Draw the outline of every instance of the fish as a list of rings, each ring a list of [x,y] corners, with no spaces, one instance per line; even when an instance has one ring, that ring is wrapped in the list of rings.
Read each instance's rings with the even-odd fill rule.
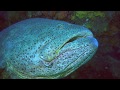
[[[80,67],[82,66],[89,61],[93,57],[97,50],[98,46],[98,42],[96,38],[94,37],[92,32],[87,28],[86,27],[74,24],[64,21],[60,20],[56,20],[44,18],[30,18],[18,22],[6,28],[0,32],[0,68],[4,69],[3,77],[7,75],[8,75],[10,79],[58,79],[63,78],[69,75]]]

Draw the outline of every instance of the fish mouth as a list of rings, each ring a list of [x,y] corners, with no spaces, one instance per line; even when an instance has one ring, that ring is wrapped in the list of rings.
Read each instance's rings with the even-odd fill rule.
[[[88,29],[84,27],[78,26],[80,27],[75,28],[75,31],[74,29],[73,31],[74,28],[72,28],[68,31],[64,32],[61,30],[57,37],[50,34],[50,40],[47,41],[49,42],[47,42],[41,47],[39,51],[40,51],[40,53],[39,57],[43,60],[47,62],[50,62],[56,58],[60,53],[62,48],[65,48],[63,47],[67,45],[66,44],[73,42],[80,38],[86,38],[88,36],[93,36],[92,32]]]
[[[63,49],[67,47],[67,45],[70,46],[70,43],[77,43],[77,42],[74,41],[78,40],[78,42],[82,39],[84,40],[85,37],[85,39],[86,43],[87,41],[86,46],[82,47],[86,49],[87,50],[85,50],[80,54],[78,58],[75,59],[70,61],[71,62],[67,64],[63,69],[58,72],[48,76],[40,76],[40,77],[38,76],[37,78],[44,78],[51,79],[58,78],[62,78],[70,74],[78,68],[88,62],[92,57],[96,51],[98,46],[98,42],[93,36],[79,37],[81,36],[76,36],[72,38],[71,38],[66,42],[62,45],[60,49],[61,51],[57,57],[53,60],[51,61],[55,64],[54,62],[58,59],[56,58],[60,58],[60,54],[61,55],[66,53],[67,52],[71,52],[71,53],[75,50],[82,51],[81,49],[83,48],[79,47],[79,43],[78,46],[74,47],[74,49],[69,48],[67,49]],[[68,59],[67,59],[65,60],[64,61],[67,62]],[[90,52],[89,50],[89,48],[91,48]],[[83,55],[86,53],[86,56]],[[88,53],[85,52],[89,51]],[[70,56],[69,54],[68,57]],[[60,60],[62,61],[63,61],[63,60]],[[62,59],[62,56],[61,58]]]
[[[91,43],[90,44],[89,48],[92,48],[90,52],[88,49],[89,53],[87,54],[86,55],[81,61],[82,56],[84,56],[84,53],[87,51],[85,51],[77,58],[67,65],[64,69],[64,71],[56,75],[61,75],[59,76],[64,77],[70,74],[78,68],[88,62],[93,56],[96,52],[98,47],[98,42],[95,38],[91,36],[88,36],[83,38],[88,38],[89,42],[87,43]],[[81,38],[82,37],[76,36],[78,37],[74,37],[72,38],[63,45],[62,48],[68,43],[69,43]],[[74,48],[77,49],[82,49],[80,48]],[[73,48],[72,50],[74,50]],[[64,52],[66,52],[65,50]]]
[[[97,41],[94,37],[90,36],[89,36],[84,37],[76,36],[71,38],[61,46],[60,50],[61,50],[57,57],[50,62],[51,63],[53,62],[55,64],[54,62],[58,62],[57,61],[59,57],[61,61],[63,61],[62,58],[63,57],[60,57],[61,54],[65,54],[67,52],[71,52],[71,53],[75,50],[82,51],[81,49],[83,48],[87,49],[85,50],[81,53],[79,57],[75,59],[70,61],[70,63],[69,63],[62,69],[56,73],[54,73],[48,76],[47,75],[43,76],[42,75],[34,78],[42,78],[51,79],[58,78],[62,78],[70,74],[78,68],[83,65],[89,61],[96,51],[98,46],[98,42]],[[78,46],[74,46],[74,49],[73,48],[71,49],[72,48],[64,49],[68,46],[70,46],[70,42],[72,44],[81,43],[79,41],[83,42],[82,40],[85,40],[84,44],[86,41],[87,43],[86,46],[85,46],[81,48],[79,45],[81,44],[78,44]],[[91,50],[85,57],[84,55],[86,51],[89,51],[89,48],[91,48]],[[65,60],[64,61],[67,62],[68,59],[67,59]],[[76,42],[77,40],[78,40],[78,42]],[[89,46],[87,46],[88,43]],[[68,57],[70,56],[69,54]],[[84,56],[84,59],[83,57]]]
[[[85,36],[83,37],[78,36],[74,37],[68,40],[61,48],[61,49],[65,47],[65,45],[70,44],[68,43],[73,42],[78,39],[82,39],[86,38],[88,42],[89,39],[89,42],[82,48],[86,47],[91,48],[91,50],[88,55],[88,57],[85,57],[87,58],[80,63],[84,63],[89,56],[90,58],[90,55],[94,54],[96,51],[98,47],[98,41],[92,36]],[[79,47],[75,47],[77,48],[65,50],[62,52],[60,53],[64,53],[71,50],[82,49]],[[72,63],[78,60],[80,58],[76,59],[75,61],[71,62]],[[81,55],[82,56],[84,53],[81,54]],[[69,67],[71,65],[66,66]],[[85,51],[84,50],[84,52],[85,52]]]

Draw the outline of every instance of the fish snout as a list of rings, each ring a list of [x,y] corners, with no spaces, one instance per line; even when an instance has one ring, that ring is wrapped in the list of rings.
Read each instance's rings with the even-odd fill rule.
[[[87,36],[86,38],[88,38],[90,44],[91,43],[93,44],[91,45],[95,45],[93,46],[98,47],[98,43],[97,39],[91,36]]]

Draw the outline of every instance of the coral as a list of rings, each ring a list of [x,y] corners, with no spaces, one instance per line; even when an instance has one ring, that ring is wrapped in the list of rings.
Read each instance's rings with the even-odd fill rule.
[[[29,18],[33,17],[31,18],[35,17],[39,17],[48,18],[54,19],[65,20],[71,18],[70,16],[71,14],[70,15],[71,11],[27,11],[27,15]]]
[[[82,25],[92,30],[94,34],[95,32],[96,36],[98,34],[99,35],[108,30],[108,22],[109,22],[107,14],[108,14],[108,12],[102,11],[76,11],[72,14],[74,15],[71,15],[71,20],[77,24]]]
[[[71,18],[73,21],[76,17],[82,19],[84,18],[87,19],[96,19],[96,17],[101,17],[101,18],[105,17],[105,13],[100,11],[75,11],[73,16]]]

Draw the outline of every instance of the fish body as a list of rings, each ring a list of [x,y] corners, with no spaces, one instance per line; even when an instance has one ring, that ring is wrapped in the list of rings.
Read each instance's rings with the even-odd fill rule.
[[[32,19],[27,19],[14,24],[5,29],[1,32],[0,33],[0,62],[0,66],[1,68],[5,68],[5,72],[9,73],[10,78],[29,78],[27,79],[34,78],[50,79],[57,78],[62,78],[68,75],[84,64],[90,60],[95,53],[98,47],[98,43],[97,41],[90,30],[82,26],[77,25],[69,23],[64,21],[54,20],[42,18],[30,18]]]

